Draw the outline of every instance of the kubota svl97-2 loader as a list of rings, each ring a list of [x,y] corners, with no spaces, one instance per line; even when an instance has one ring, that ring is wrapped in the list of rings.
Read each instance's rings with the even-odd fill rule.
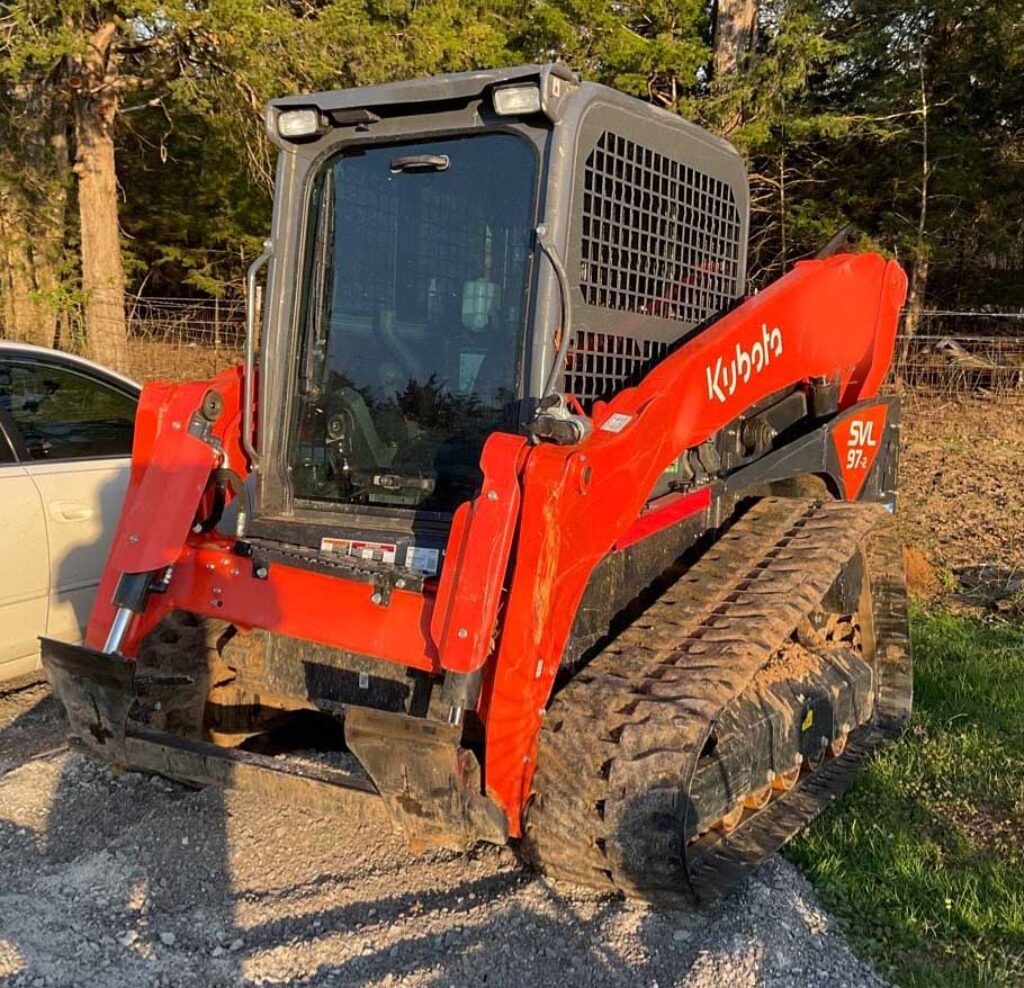
[[[348,812],[372,799],[415,844],[517,840],[526,859],[554,875],[667,903],[713,897],[790,837],[846,786],[865,755],[907,721],[912,687],[902,561],[893,523],[899,427],[897,402],[877,395],[889,365],[906,278],[895,261],[832,249],[801,263],[760,293],[744,299],[748,201],[744,164],[729,145],[673,115],[546,64],[275,100],[265,120],[279,153],[272,237],[248,276],[252,298],[260,265],[269,262],[260,344],[251,314],[244,365],[206,381],[147,385],[138,416],[130,483],[84,646],[45,641],[44,663],[80,744],[117,764],[191,781],[245,784]]]

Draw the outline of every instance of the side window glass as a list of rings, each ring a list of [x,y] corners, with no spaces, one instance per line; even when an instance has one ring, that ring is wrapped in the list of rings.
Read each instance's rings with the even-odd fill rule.
[[[0,404],[8,413],[20,432],[32,460],[47,461],[130,455],[137,399],[87,375],[51,364],[25,360],[0,365]]]
[[[12,442],[5,429],[11,429],[10,420],[0,421],[0,465],[12,464],[18,461]],[[0,407],[6,411],[9,407],[9,402],[7,398],[10,392],[11,370],[10,364],[5,360],[0,359]]]
[[[0,466],[16,463],[17,461],[9,441],[6,435],[0,426]]]

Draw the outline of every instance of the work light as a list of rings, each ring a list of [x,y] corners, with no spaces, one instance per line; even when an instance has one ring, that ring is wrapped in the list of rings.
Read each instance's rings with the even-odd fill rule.
[[[290,139],[309,137],[317,134],[320,128],[320,121],[318,111],[313,108],[301,108],[303,109],[285,110],[280,113],[277,120],[277,130],[280,137]]]
[[[519,115],[539,112],[541,108],[541,95],[538,86],[531,84],[527,85],[506,86],[495,89],[493,96],[494,110],[500,116]]]

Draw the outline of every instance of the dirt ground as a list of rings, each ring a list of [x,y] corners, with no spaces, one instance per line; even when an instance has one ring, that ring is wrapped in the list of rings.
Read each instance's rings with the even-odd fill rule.
[[[909,397],[904,400],[899,509],[905,540],[911,551],[909,573],[912,589],[926,596],[941,594],[948,598],[1021,616],[1024,591],[1024,398]]]
[[[364,985],[626,985],[695,988],[761,986],[876,986],[885,983],[851,953],[834,921],[819,908],[812,889],[789,864],[775,857],[730,899],[701,912],[668,912],[547,882],[523,870],[506,848],[414,856],[385,826],[328,818],[240,793],[201,792],[131,773],[120,775],[62,747],[60,717],[45,685],[0,689],[0,986],[107,986]],[[934,593],[967,592],[976,585],[1010,587],[1024,567],[1022,470],[1024,405],[909,401],[905,416],[901,520],[921,571],[919,581]]]

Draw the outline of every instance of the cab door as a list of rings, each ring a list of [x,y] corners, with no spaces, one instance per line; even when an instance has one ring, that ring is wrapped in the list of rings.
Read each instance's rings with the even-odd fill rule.
[[[47,537],[41,497],[34,483],[23,466],[17,462],[3,423],[3,414],[0,408],[0,519],[3,523],[3,548],[0,552],[0,681],[28,673],[38,667],[38,636],[46,632],[49,596],[49,567]]]
[[[88,365],[62,360],[56,353],[5,360],[6,389],[9,396],[9,413],[18,432],[22,462],[40,500],[45,527],[50,588],[45,630],[46,636],[76,644],[82,640],[120,510],[128,478],[137,393],[114,378],[106,378]]]

